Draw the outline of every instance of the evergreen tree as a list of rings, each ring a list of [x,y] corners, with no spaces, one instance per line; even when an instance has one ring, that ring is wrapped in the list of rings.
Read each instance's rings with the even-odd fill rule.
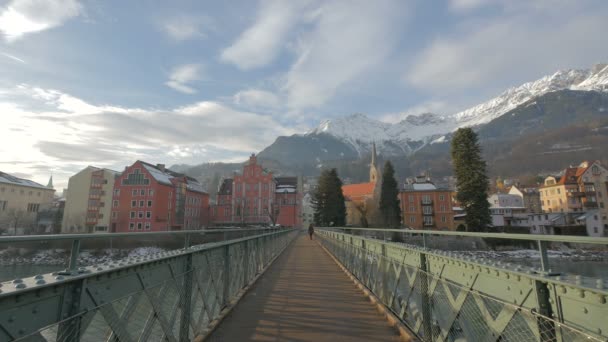
[[[483,231],[491,222],[489,203],[487,199],[489,187],[489,180],[486,170],[486,163],[482,157],[477,135],[471,128],[461,128],[456,131],[452,140],[451,149],[451,154],[454,171],[457,180],[456,184],[457,188],[457,199],[466,213],[466,217],[465,221],[469,231]]]
[[[379,208],[381,213],[384,224],[392,228],[396,228],[400,226],[401,218],[398,184],[394,176],[394,169],[392,164],[390,161],[386,161],[383,171],[382,178],[380,198]]]
[[[317,226],[344,226],[346,217],[345,201],[342,191],[342,182],[338,176],[336,169],[323,170],[318,180],[317,187],[313,193],[312,199],[312,203],[314,210],[314,221]]]

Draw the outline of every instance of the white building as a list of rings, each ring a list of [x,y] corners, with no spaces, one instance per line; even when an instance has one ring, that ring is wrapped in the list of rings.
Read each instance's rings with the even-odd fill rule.
[[[523,198],[517,195],[509,194],[494,194],[488,197],[488,201],[490,204],[490,209],[492,220],[492,226],[496,227],[513,226],[527,226],[527,217],[526,208],[523,203]]]

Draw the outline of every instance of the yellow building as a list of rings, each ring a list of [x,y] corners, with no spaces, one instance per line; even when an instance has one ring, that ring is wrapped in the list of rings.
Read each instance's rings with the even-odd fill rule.
[[[33,181],[13,176],[0,171],[0,230],[5,231],[12,229],[17,229],[28,230],[34,227],[38,212],[51,207],[55,190],[52,187],[52,181],[49,181],[49,188]]]
[[[577,174],[578,168],[567,168],[561,177],[550,176],[545,179],[544,184],[540,189],[542,211],[548,213],[566,213],[582,211],[582,194],[579,190],[577,179]]]
[[[109,232],[111,216],[111,210],[113,205],[112,198],[115,176],[120,173],[112,170],[89,166],[69,178],[67,193],[65,194],[66,200],[62,225],[62,233],[66,233]]]

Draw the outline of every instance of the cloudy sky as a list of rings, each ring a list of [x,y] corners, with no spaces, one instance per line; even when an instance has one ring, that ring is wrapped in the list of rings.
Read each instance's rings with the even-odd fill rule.
[[[0,0],[0,170],[45,183],[52,172],[58,190],[66,186],[68,177],[88,164],[120,170],[137,159],[166,164],[217,161],[238,161],[270,144],[278,136],[304,132],[323,120],[359,112],[387,122],[425,111],[449,114],[486,100],[513,86],[565,68],[585,68],[608,59],[608,1],[602,0],[373,0],[312,0],[172,1]]]

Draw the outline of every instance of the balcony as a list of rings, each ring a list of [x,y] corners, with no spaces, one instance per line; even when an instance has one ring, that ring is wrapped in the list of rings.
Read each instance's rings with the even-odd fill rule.
[[[584,207],[585,208],[598,208],[598,203],[596,202],[592,202],[586,201],[586,203],[585,201],[583,205]]]
[[[421,200],[421,205],[433,205],[433,200],[423,200],[425,199]]]

